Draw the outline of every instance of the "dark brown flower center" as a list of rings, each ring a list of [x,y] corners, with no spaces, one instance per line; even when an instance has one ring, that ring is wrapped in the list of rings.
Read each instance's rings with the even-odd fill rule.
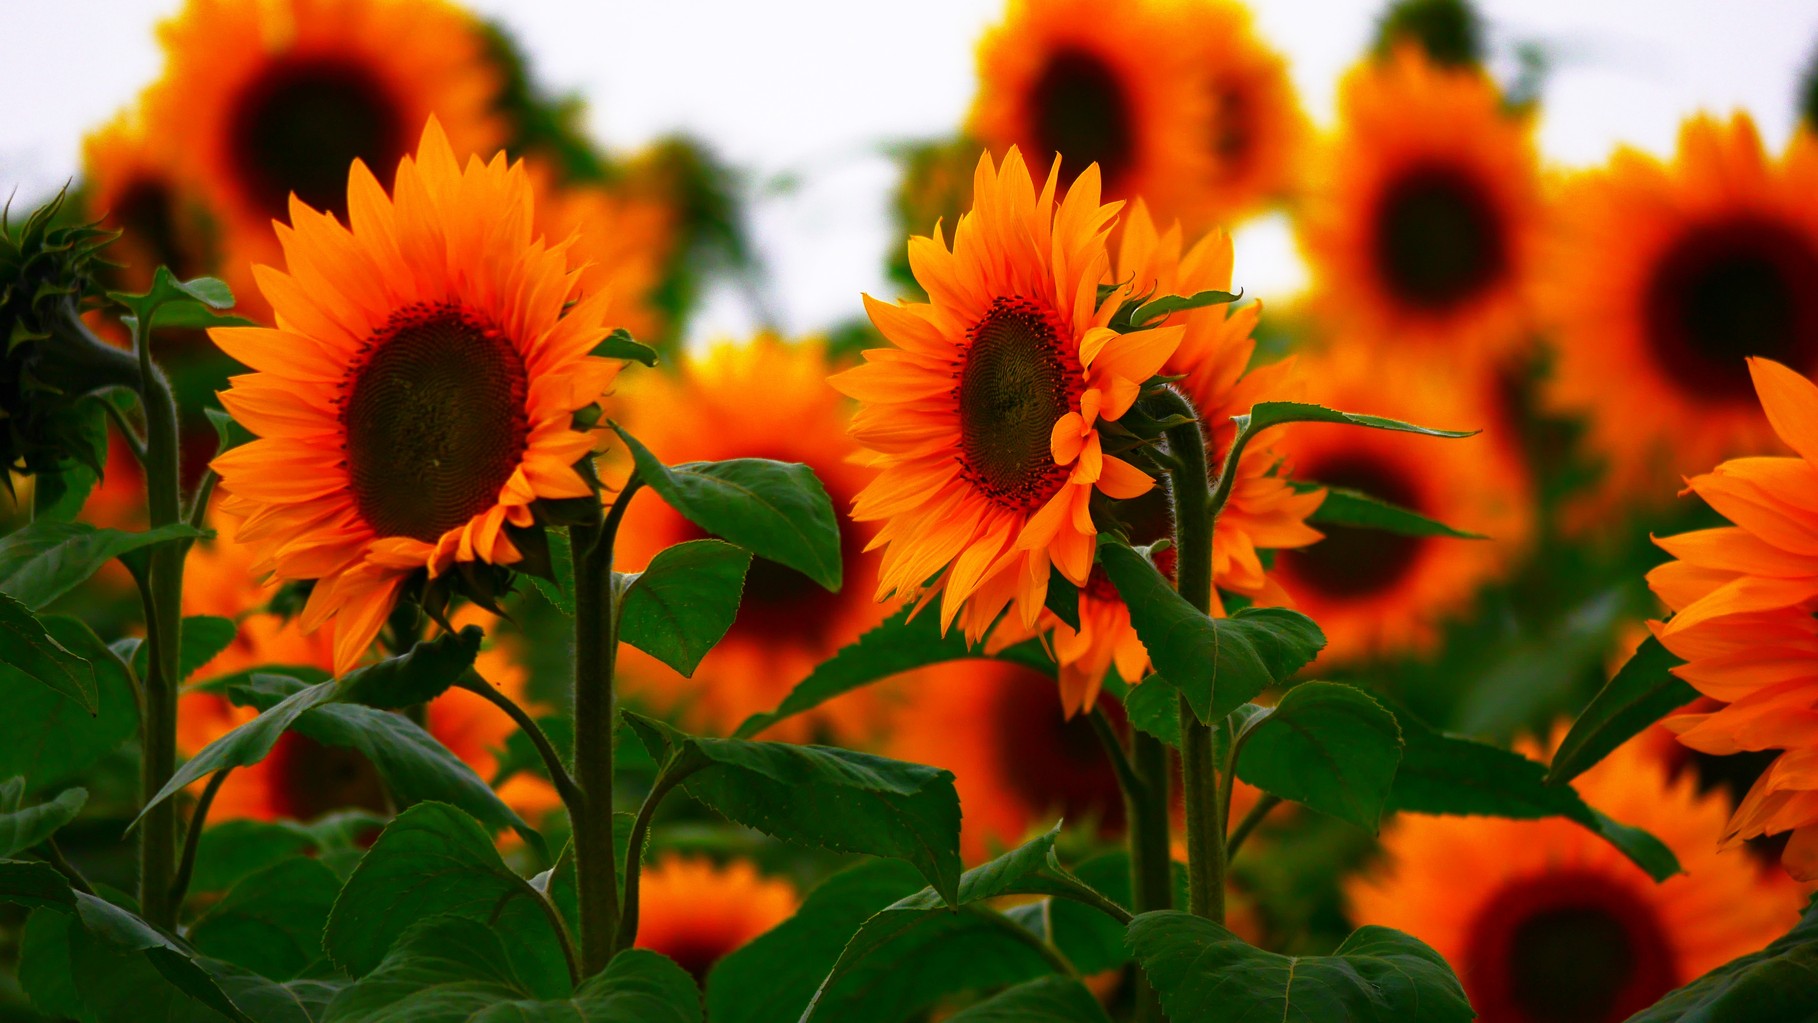
[[[365,65],[335,56],[305,56],[277,60],[248,85],[231,108],[228,124],[229,155],[244,191],[262,209],[274,216],[286,216],[289,196],[293,191],[310,206],[345,216],[348,169],[356,157],[381,174],[394,167],[409,145],[408,126],[389,87]]]
[[[1231,181],[1245,172],[1256,134],[1255,118],[1250,96],[1241,81],[1216,83],[1211,92],[1211,113],[1210,132],[1212,152],[1216,158],[1214,176],[1221,181]]]
[[[1051,448],[1052,426],[1076,406],[1084,385],[1076,357],[1063,346],[1061,331],[1052,313],[1026,299],[999,297],[984,318],[971,328],[961,356],[953,396],[960,410],[962,459],[965,477],[990,498],[1006,508],[1032,512],[1062,488],[1069,470],[1054,463]]]
[[[1096,55],[1077,50],[1063,50],[1053,55],[1032,87],[1029,104],[1036,154],[1031,154],[1032,160],[1057,154],[1077,173],[1093,162],[1099,165],[1106,192],[1117,194],[1136,157],[1129,98],[1114,69]]]
[[[1744,358],[1757,355],[1786,363],[1805,373],[1818,366],[1818,252],[1808,238],[1784,225],[1764,219],[1744,218],[1707,224],[1689,231],[1669,248],[1655,268],[1644,295],[1647,339],[1669,375],[1690,394],[1753,403],[1754,393]]]
[[[110,224],[122,231],[130,253],[124,278],[132,287],[148,286],[153,272],[158,265],[167,266],[182,279],[202,273],[201,256],[187,241],[179,226],[178,198],[168,183],[156,177],[142,176],[131,181],[119,194],[108,217]]]
[[[282,735],[268,757],[265,769],[270,774],[270,807],[281,816],[309,822],[330,812],[361,808],[382,814],[388,812],[388,796],[382,780],[373,764],[355,749],[319,743],[294,731]]]
[[[526,371],[515,345],[499,331],[456,305],[415,305],[398,311],[367,343],[345,386],[341,416],[346,464],[356,508],[379,536],[409,536],[429,543],[490,507],[524,454],[528,432]]]
[[[996,701],[989,711],[996,736],[993,745],[998,754],[1001,776],[1012,797],[1035,813],[1055,812],[1070,823],[1096,820],[1104,834],[1120,831],[1125,816],[1120,790],[1105,752],[1084,714],[1065,717],[1052,680],[1028,668],[1007,664],[995,667],[1003,673],[996,687]],[[1104,698],[1097,704],[1120,732],[1124,727],[1124,715],[1116,699]]]
[[[1482,293],[1506,272],[1509,260],[1507,229],[1489,191],[1463,168],[1436,164],[1411,168],[1389,183],[1378,203],[1373,230],[1375,261],[1383,283],[1396,299],[1428,312],[1443,312]]]
[[[1281,564],[1294,580],[1329,597],[1341,599],[1363,598],[1388,590],[1404,579],[1413,568],[1427,540],[1356,527],[1322,523],[1318,527],[1325,538],[1307,548],[1279,552]],[[1390,503],[1425,514],[1417,487],[1405,469],[1368,451],[1345,451],[1297,467],[1297,475],[1320,484],[1358,490]]]
[[[1467,992],[1483,1023],[1618,1023],[1675,987],[1680,980],[1676,956],[1655,910],[1611,878],[1591,872],[1559,871],[1516,882],[1497,894],[1473,922],[1462,972]]]

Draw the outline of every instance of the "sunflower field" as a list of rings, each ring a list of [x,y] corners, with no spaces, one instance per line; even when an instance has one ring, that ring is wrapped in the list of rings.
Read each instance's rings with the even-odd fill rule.
[[[1269,0],[979,0],[981,33],[916,59],[970,68],[968,110],[931,137],[865,136],[888,245],[821,255],[875,283],[808,327],[767,262],[792,232],[771,206],[802,183],[740,164],[711,134],[658,133],[637,147],[603,144],[585,99],[636,108],[642,96],[565,93],[510,26],[442,0],[169,0],[156,30],[157,66],[43,188],[0,142],[0,628],[0,1020],[127,1023],[1815,1023],[1818,1006],[1818,53],[1780,81],[1784,110],[1676,105],[1671,146],[1601,138],[1598,159],[1568,162],[1542,147],[1562,67],[1636,64],[1606,39],[1530,38],[1465,0],[1332,1],[1369,22],[1320,109],[1288,56],[1326,26],[1265,17]],[[678,6],[702,38],[805,20],[783,4]],[[706,43],[650,38],[674,73],[743,88]],[[19,4],[7,19],[95,20],[90,7]],[[1709,3],[1690,33],[1721,46],[1727,7]],[[827,39],[855,52],[895,42],[829,23]],[[1272,246],[1296,274],[1245,278]],[[881,103],[830,71],[812,87]]]

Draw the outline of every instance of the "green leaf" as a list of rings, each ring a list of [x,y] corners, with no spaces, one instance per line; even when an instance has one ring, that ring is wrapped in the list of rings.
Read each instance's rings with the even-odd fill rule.
[[[1439,954],[1418,940],[1395,930],[1372,926],[1355,930],[1331,956],[1284,956],[1252,947],[1223,926],[1180,911],[1164,911],[1142,914],[1130,925],[1126,942],[1158,992],[1169,1018],[1204,1023],[1234,1023],[1257,1020],[1345,1021],[1349,1023],[1466,1023],[1475,1016],[1455,975]]]
[[[246,878],[204,912],[191,926],[187,938],[198,951],[275,980],[294,979],[323,957],[322,934],[341,885],[336,875],[316,859],[300,857],[281,861]]]
[[[401,813],[377,839],[337,897],[322,938],[331,958],[354,977],[363,977],[379,968],[387,953],[417,921],[443,914],[479,923],[506,945],[494,962],[523,980],[526,992],[539,998],[560,998],[569,991],[569,975],[555,925],[554,911],[541,895],[502,861],[490,835],[475,821],[452,806],[424,802]]]
[[[72,618],[51,614],[40,619],[48,634],[68,651],[88,662],[94,669],[99,711],[93,715],[64,695],[30,680],[16,668],[0,663],[0,690],[7,694],[6,714],[0,714],[0,777],[24,775],[37,790],[80,776],[137,732],[138,716],[134,694],[124,666],[84,623]]]
[[[557,610],[571,618],[575,613],[574,594],[574,566],[571,536],[568,529],[550,527],[545,530],[549,551],[550,569],[554,579],[547,579],[533,575],[525,576],[543,597]]]
[[[404,653],[353,671],[341,679],[337,701],[384,709],[400,709],[428,702],[441,695],[473,665],[484,637],[483,629],[470,625],[454,633],[443,633],[430,640],[417,643]]]
[[[254,440],[254,435],[232,418],[230,414],[219,408],[210,407],[203,410],[217,434],[217,455]]]
[[[1298,490],[1325,489],[1326,496],[1320,505],[1308,518],[1309,522],[1348,526],[1413,537],[1442,537],[1477,540],[1486,539],[1483,535],[1457,529],[1410,510],[1357,490],[1312,482],[1297,482],[1293,485]]]
[[[155,329],[205,330],[216,327],[260,326],[257,321],[240,315],[219,313],[203,302],[184,299],[168,302],[160,306],[155,317]]]
[[[1394,715],[1361,690],[1348,685],[1314,681],[1291,688],[1275,706],[1264,708],[1248,722],[1238,737],[1239,749],[1237,767],[1239,777],[1264,791],[1342,819],[1376,833],[1401,757],[1402,738]]]
[[[180,679],[186,680],[231,644],[237,636],[237,626],[230,618],[208,615],[183,617],[180,637],[179,660]],[[130,659],[135,672],[141,679],[147,675],[148,650],[143,642],[134,645]]]
[[[668,467],[626,431],[615,426],[634,458],[640,478],[661,496],[673,509],[708,532],[806,576],[827,590],[837,592],[841,584],[841,554],[839,529],[832,504],[819,480],[806,465],[754,458],[689,463]]]
[[[1242,295],[1220,290],[1206,290],[1188,296],[1174,295],[1161,296],[1136,307],[1130,318],[1133,328],[1140,329],[1176,312],[1222,304],[1229,304],[1239,300]]]
[[[1405,746],[1389,799],[1389,809],[1430,814],[1483,815],[1518,819],[1567,818],[1598,834],[1659,882],[1679,872],[1680,867],[1670,849],[1646,832],[1618,824],[1588,805],[1570,785],[1546,783],[1546,767],[1512,751],[1466,738],[1439,733],[1399,707],[1396,712]]]
[[[242,818],[211,822],[201,834],[190,889],[194,892],[226,891],[246,878],[290,857],[311,854],[321,857],[336,853],[361,854],[386,821],[364,809],[333,812],[306,824],[287,820],[262,821]]]
[[[708,975],[706,988],[707,1016],[715,1023],[772,1023],[798,1020],[851,937],[867,919],[897,901],[926,887],[916,870],[897,860],[872,860],[835,874],[808,893],[792,917],[719,960]]]
[[[1141,684],[1130,686],[1123,699],[1127,719],[1132,726],[1177,748],[1181,743],[1178,691],[1163,679],[1152,675]]]
[[[26,787],[25,777],[13,777],[0,786],[0,857],[9,857],[36,846],[77,817],[87,800],[87,790],[82,788],[70,788],[47,802],[30,806],[22,805]]]
[[[74,458],[63,462],[55,471],[40,471],[35,478],[32,514],[34,520],[52,519],[70,522],[78,517],[85,502],[105,471],[108,452],[108,395],[92,394],[81,397],[56,417],[69,426],[64,432]]]
[[[1048,976],[1014,986],[995,996],[947,1017],[947,1023],[1110,1023],[1110,1018],[1091,991],[1078,981],[1068,977]]]
[[[1071,581],[1057,573],[1050,573],[1044,600],[1045,607],[1064,623],[1075,630],[1079,630],[1079,590]]]
[[[341,993],[331,1005],[322,1023],[701,1023],[700,996],[692,978],[671,960],[647,950],[632,949],[618,953],[606,969],[574,990],[545,997],[513,970],[508,941],[481,922],[453,916],[433,916],[414,923],[374,971]]]
[[[1697,698],[1698,692],[1671,670],[1683,662],[1664,648],[1656,638],[1649,637],[1575,720],[1553,759],[1547,781],[1557,784],[1571,781],[1607,756],[1610,752],[1670,713]]]
[[[94,668],[89,662],[68,649],[47,631],[45,625],[23,604],[4,593],[0,593],[0,664],[15,669],[17,673],[75,701],[91,716],[99,711],[99,698]]]
[[[1355,425],[1371,428],[1456,439],[1471,436],[1480,431],[1460,431],[1430,428],[1376,416],[1342,412],[1314,404],[1293,402],[1267,402],[1255,405],[1247,416],[1234,417],[1241,431],[1251,435],[1274,426],[1295,423],[1323,423]]]
[[[152,285],[143,293],[107,292],[109,299],[126,307],[139,322],[145,323],[167,304],[189,302],[198,304],[208,309],[223,310],[233,307],[234,299],[230,289],[223,281],[210,277],[199,277],[187,281],[179,280],[166,266],[159,266],[154,273]]]
[[[635,340],[626,328],[616,328],[589,353],[598,357],[636,361],[648,367],[655,367],[659,357],[655,350]]]
[[[659,552],[642,573],[621,574],[623,599],[619,635],[626,642],[664,662],[688,678],[701,660],[720,640],[735,620],[751,555],[743,549],[720,541],[705,539],[682,543]]]
[[[1814,979],[1818,977],[1818,900],[1813,901],[1793,929],[1764,948],[1715,969],[1630,1018],[1628,1023],[1811,1023],[1813,1016]]]
[[[202,531],[178,522],[143,532],[100,529],[86,523],[39,520],[0,539],[0,591],[35,609],[40,609],[88,579],[109,560],[165,542],[203,536]]]
[[[1159,677],[1185,694],[1196,715],[1205,723],[1217,722],[1273,685],[1287,681],[1325,646],[1325,636],[1304,614],[1282,608],[1247,608],[1227,618],[1210,618],[1181,597],[1149,560],[1118,538],[1102,535],[1098,557],[1130,610],[1132,623],[1149,652]],[[1153,675],[1144,685],[1158,681]]]
[[[694,761],[701,766],[683,784],[689,795],[731,820],[779,838],[841,851],[902,858],[915,866],[935,889],[950,900],[956,895],[960,872],[958,848],[960,809],[952,772],[843,749],[772,742],[691,737],[644,716],[626,712],[624,716],[655,760],[667,764],[672,756]]]

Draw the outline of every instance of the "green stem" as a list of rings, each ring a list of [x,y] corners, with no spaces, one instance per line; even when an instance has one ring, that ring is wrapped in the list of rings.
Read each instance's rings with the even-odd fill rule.
[[[1233,859],[1249,835],[1257,828],[1273,809],[1281,804],[1282,800],[1276,796],[1264,794],[1245,816],[1230,831],[1229,837],[1226,842],[1226,857],[1228,862]]]
[[[672,761],[663,768],[644,801],[634,821],[624,852],[624,897],[615,950],[629,949],[635,944],[639,920],[642,851],[656,810],[666,795],[699,770],[706,766],[706,762],[678,763]]]
[[[143,689],[141,800],[149,802],[175,772],[178,687],[181,681],[179,663],[184,561],[190,544],[180,541],[159,545],[151,550],[146,588],[147,668]],[[150,525],[154,528],[183,521],[179,468],[180,448],[176,407],[166,379],[151,361],[148,338],[138,340],[140,368],[140,394],[146,422],[145,474]],[[176,926],[177,906],[172,899],[177,837],[177,805],[167,799],[149,810],[140,829],[140,898],[143,915],[152,925],[169,930]]]
[[[1170,765],[1167,744],[1141,730],[1131,729],[1129,760],[1131,782],[1124,787],[1128,842],[1132,875],[1132,907],[1136,914],[1173,909],[1173,891],[1170,806]],[[1163,1018],[1158,994],[1145,976],[1137,972],[1135,1020],[1139,1023],[1159,1023]]]
[[[455,683],[457,687],[476,693],[503,711],[529,739],[541,758],[560,799],[573,817],[579,816],[584,804],[581,793],[551,741],[533,718],[522,707],[476,672],[470,670]]]
[[[193,874],[195,860],[199,850],[199,843],[212,803],[233,768],[228,767],[215,772],[210,778],[192,813],[185,832],[184,844],[171,887],[171,901],[180,908],[186,896]]]

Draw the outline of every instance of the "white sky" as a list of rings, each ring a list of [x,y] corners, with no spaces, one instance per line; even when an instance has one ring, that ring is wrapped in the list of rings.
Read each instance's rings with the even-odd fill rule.
[[[554,91],[578,91],[591,102],[590,127],[611,148],[629,148],[670,131],[685,130],[711,141],[732,163],[753,172],[753,232],[769,270],[768,300],[789,332],[811,331],[855,315],[861,290],[886,292],[883,255],[896,242],[886,206],[896,172],[880,150],[888,141],[945,135],[962,120],[974,90],[973,42],[1001,12],[1002,0],[927,0],[894,4],[865,0],[647,0],[620,2],[474,0],[471,6],[507,25],[531,55],[536,77]],[[1549,43],[1557,62],[1544,95],[1541,143],[1549,159],[1565,165],[1599,162],[1619,140],[1661,153],[1670,150],[1681,115],[1695,109],[1749,109],[1775,148],[1791,130],[1796,82],[1818,43],[1818,0],[1482,0],[1500,70],[1509,70],[1514,43]],[[179,6],[178,0],[0,0],[0,187],[36,199],[78,172],[80,138],[126,103],[160,71],[152,26]],[[1336,79],[1367,43],[1379,3],[1356,0],[1261,0],[1253,4],[1262,33],[1289,57],[1297,85],[1317,122],[1330,123]],[[1304,278],[1285,224],[1278,219],[1254,224],[1237,235],[1237,284],[1262,297],[1286,297]],[[693,325],[697,338],[744,334],[753,326],[752,310],[729,289],[712,295]]]

